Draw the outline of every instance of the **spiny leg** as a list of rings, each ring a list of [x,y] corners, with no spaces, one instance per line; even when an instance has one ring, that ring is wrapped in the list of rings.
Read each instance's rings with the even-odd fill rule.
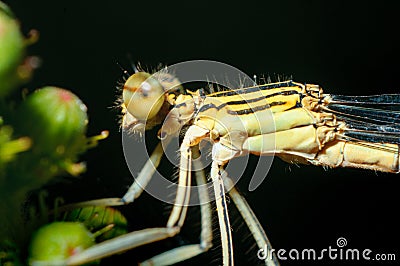
[[[160,162],[163,155],[163,143],[165,148],[170,142],[171,138],[167,138],[162,144],[161,142],[157,145],[155,149],[147,161],[137,177],[136,177],[134,182],[123,197],[122,200],[125,204],[130,203],[140,196],[144,189],[150,181]]]
[[[192,147],[197,145],[209,132],[204,129],[194,125],[191,125],[188,129],[180,147],[180,167],[178,185],[178,189],[174,206],[167,223],[167,227],[179,226],[180,227],[182,226],[186,215],[187,207],[189,202],[190,196],[190,190],[189,186],[191,181]],[[183,187],[186,189],[179,189]]]
[[[79,265],[116,254],[143,245],[161,240],[175,235],[179,232],[179,228],[152,228],[148,229],[145,229],[133,232],[102,242],[83,251],[82,252],[72,256],[66,261],[65,265]]]
[[[181,145],[181,151],[187,151],[182,153],[177,192],[174,205],[171,212],[166,228],[151,228],[133,232],[105,241],[87,249],[78,254],[71,256],[66,262],[67,265],[78,265],[102,258],[143,245],[161,240],[178,234],[183,224],[187,211],[187,207],[190,197],[191,172],[186,170],[191,168],[191,151],[188,140]]]
[[[189,259],[198,255],[210,249],[212,245],[212,231],[211,212],[210,201],[207,189],[205,186],[206,184],[206,180],[203,169],[196,172],[196,182],[198,186],[199,192],[199,197],[201,217],[201,229],[200,242],[199,244],[187,245],[170,250],[155,256],[152,258],[141,263],[141,265],[170,265]],[[194,161],[195,169],[202,169],[200,161]],[[193,150],[194,157],[198,157],[198,151],[195,146]]]
[[[253,236],[259,248],[262,249],[268,248],[266,249],[268,250],[263,252],[267,252],[267,257],[265,260],[265,264],[269,266],[279,266],[279,263],[276,257],[275,253],[271,252],[272,248],[271,244],[262,226],[259,222],[257,218],[249,205],[245,199],[238,191],[234,186],[233,182],[227,174],[225,170],[223,173],[223,178],[225,187],[229,192],[230,196],[240,213]]]
[[[207,181],[203,170],[198,170],[200,171],[196,171],[196,182],[198,186],[199,190],[199,197],[201,216],[201,225],[202,223],[201,231],[201,238],[200,247],[205,251],[211,248],[213,235],[212,234],[212,221],[211,217],[212,217],[211,209],[210,200],[208,192],[206,185]],[[195,169],[203,169],[201,161],[194,161]],[[198,158],[200,155],[198,148],[198,146],[193,150],[194,158]]]
[[[149,158],[146,162],[139,174],[135,179],[134,183],[130,187],[126,193],[122,198],[106,198],[94,200],[85,201],[76,203],[69,204],[62,206],[57,209],[58,212],[62,212],[78,208],[93,206],[118,206],[127,204],[132,202],[141,195],[147,185],[150,181],[160,162],[163,155],[163,146],[161,141],[156,147]],[[164,148],[170,143],[170,139],[164,141]]]
[[[223,182],[221,174],[223,170],[221,165],[214,161],[213,160],[211,168],[211,176],[214,187],[215,198],[216,202],[218,216],[221,235],[221,241],[223,253],[223,265],[234,265],[233,256],[233,248],[231,230],[228,212],[225,196],[225,191]]]
[[[181,152],[180,166],[178,184],[178,188],[175,201],[174,206],[172,210],[167,223],[167,227],[172,227],[177,226],[180,228],[183,224],[185,218],[190,197],[191,174],[192,152],[188,142],[184,140],[180,148]]]

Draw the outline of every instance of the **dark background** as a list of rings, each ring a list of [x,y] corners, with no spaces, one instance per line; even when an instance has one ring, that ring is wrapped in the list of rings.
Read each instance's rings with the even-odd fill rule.
[[[38,55],[44,62],[27,88],[31,91],[45,85],[54,85],[70,89],[87,104],[90,116],[89,135],[94,135],[105,129],[110,130],[110,137],[82,158],[88,162],[88,171],[82,178],[70,180],[59,187],[55,186],[54,193],[63,195],[69,202],[102,197],[121,197],[132,181],[123,156],[118,120],[118,109],[112,108],[117,97],[115,86],[123,74],[116,61],[129,70],[131,62],[139,62],[154,68],[160,63],[167,65],[193,59],[208,59],[223,62],[238,68],[251,76],[257,74],[293,76],[295,81],[319,84],[329,93],[361,95],[387,93],[399,93],[400,84],[399,49],[399,5],[391,1],[266,1],[262,4],[251,1],[215,3],[211,1],[173,3],[169,1],[80,1],[7,1],[20,20],[24,31],[34,28],[40,32],[40,41],[30,48],[30,54]],[[400,184],[398,175],[351,169],[325,169],[321,167],[289,165],[277,159],[262,186],[252,193],[246,190],[250,178],[242,178],[239,185],[267,232],[275,249],[310,248],[318,249],[336,247],[336,239],[344,236],[348,241],[348,248],[371,248],[374,252],[395,253],[399,260],[399,220],[397,216]],[[131,230],[164,225],[167,217],[164,204],[144,194],[133,206],[121,208],[130,220]],[[164,249],[186,243],[195,243],[198,239],[197,219],[189,218],[186,231],[179,237],[103,261],[103,265],[112,265],[125,258],[130,266]],[[237,213],[231,205],[236,254],[239,264],[253,264],[258,263],[255,248],[246,253],[252,243],[247,231],[240,229]],[[214,250],[182,264],[221,263],[217,234]],[[324,260],[313,264],[338,265],[345,262]],[[296,265],[300,262],[283,261],[281,265]],[[362,261],[357,263],[371,265],[375,263]],[[388,261],[378,265],[390,265]],[[247,174],[253,173],[250,166]]]

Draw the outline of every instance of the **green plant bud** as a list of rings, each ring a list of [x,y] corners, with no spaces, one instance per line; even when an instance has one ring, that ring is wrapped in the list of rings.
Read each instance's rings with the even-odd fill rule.
[[[75,254],[79,253],[83,250],[95,244],[94,237],[86,228],[83,224],[76,222],[54,222],[40,228],[34,235],[30,244],[29,251],[29,260],[30,264],[37,262],[46,262],[46,265],[51,265],[52,261],[55,264],[63,261]]]
[[[87,114],[87,108],[78,97],[71,92],[67,90],[55,87],[45,87],[34,92],[27,97],[20,107],[18,116],[20,129],[21,134],[31,137],[33,144],[32,148],[33,152],[41,156],[46,156],[51,158],[72,159],[77,155],[87,149],[87,140],[85,135],[88,121]]]
[[[23,73],[25,68],[20,68],[20,64],[22,63],[25,52],[26,42],[20,31],[18,22],[17,21],[8,7],[0,1],[0,97],[2,97],[6,94],[23,80],[29,78],[25,75],[31,76],[27,73]]]

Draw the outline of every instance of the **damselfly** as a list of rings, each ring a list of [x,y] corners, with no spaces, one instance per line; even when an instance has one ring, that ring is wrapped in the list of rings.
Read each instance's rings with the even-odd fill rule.
[[[297,83],[291,80],[207,93],[202,88],[194,92],[183,89],[178,78],[171,74],[153,75],[138,71],[127,79],[123,86],[123,127],[138,133],[162,123],[159,133],[159,138],[167,143],[174,137],[179,137],[182,128],[187,127],[179,148],[180,157],[178,185],[173,207],[165,227],[140,230],[106,241],[73,256],[67,261],[67,265],[75,265],[107,256],[142,245],[177,235],[184,223],[190,197],[192,181],[191,172],[198,167],[199,144],[205,139],[212,142],[212,160],[210,173],[217,209],[223,254],[223,265],[233,265],[234,257],[231,229],[225,196],[225,192],[229,193],[260,248],[272,247],[262,227],[244,198],[238,193],[223,167],[233,158],[247,154],[268,155],[275,155],[289,162],[311,164],[327,167],[349,167],[396,173],[400,171],[399,159],[400,131],[400,94],[386,94],[370,96],[347,96],[326,94],[319,85]],[[200,243],[177,247],[147,260],[142,264],[169,265],[191,258],[208,250],[212,244],[211,214],[208,191],[200,186],[198,191],[201,213],[201,228]],[[150,180],[163,155],[163,146],[159,144],[127,193],[122,199],[104,199],[85,203],[89,205],[119,205],[131,202],[141,194],[143,189]],[[199,185],[205,185],[207,181],[203,171],[196,171],[194,180]],[[265,260],[266,265],[278,265],[277,259],[273,255]]]

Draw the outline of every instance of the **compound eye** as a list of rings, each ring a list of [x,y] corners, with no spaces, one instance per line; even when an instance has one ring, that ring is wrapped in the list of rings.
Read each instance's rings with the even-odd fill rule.
[[[161,84],[154,78],[148,73],[144,72],[137,72],[129,77],[125,83],[123,89],[123,100],[128,112],[132,115],[137,119],[142,120],[146,120],[154,117],[158,112],[162,106],[164,102],[164,90]]]

